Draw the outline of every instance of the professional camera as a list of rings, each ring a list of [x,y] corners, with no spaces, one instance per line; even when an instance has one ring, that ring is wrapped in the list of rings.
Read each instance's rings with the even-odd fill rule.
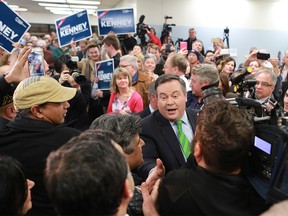
[[[162,31],[160,41],[161,39],[161,43],[164,44],[165,37],[169,36],[170,32],[172,32],[172,26],[176,26],[176,24],[167,24],[167,19],[172,19],[172,17],[170,16],[164,16],[164,20],[165,20],[164,22]]]
[[[228,48],[230,48],[229,37],[229,31],[230,31],[228,27],[227,26],[224,30],[223,42],[225,42],[226,39],[227,47]]]
[[[228,99],[230,103],[236,105],[239,109],[243,109],[249,113],[254,121],[255,133],[254,143],[250,150],[246,163],[243,168],[243,170],[250,182],[262,198],[267,202],[273,203],[288,199],[288,147],[287,143],[288,139],[288,118],[283,111],[283,109],[275,100],[271,99],[264,103],[257,100],[252,97],[254,93],[254,87],[256,83],[255,79],[251,78],[250,73],[253,71],[249,68],[245,68],[234,72],[230,79],[235,89],[234,99]],[[204,104],[216,99],[223,98],[221,90],[217,87],[218,83],[203,87],[203,96]]]
[[[136,35],[140,38],[141,42],[141,45],[144,46],[146,45],[145,35],[147,34],[147,30],[150,30],[151,28],[150,26],[144,23],[145,15],[141,15],[139,19],[139,21],[136,26],[137,27],[136,30]]]
[[[83,74],[82,76],[81,73],[78,69],[77,62],[72,61],[71,56],[67,55],[62,55],[60,58],[61,61],[66,64],[66,65],[69,69],[69,74],[72,76],[76,83],[80,85],[85,83],[86,82],[86,78]]]

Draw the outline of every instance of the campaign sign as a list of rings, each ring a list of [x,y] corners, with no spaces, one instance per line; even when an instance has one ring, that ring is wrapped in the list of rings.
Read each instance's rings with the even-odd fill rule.
[[[115,9],[99,10],[97,11],[98,19],[98,33],[101,35],[106,35],[111,31],[112,31],[116,34],[122,34],[135,33],[134,8],[126,8],[124,9]]]
[[[60,47],[70,44],[70,43],[72,39],[76,42],[92,36],[92,32],[88,15],[87,10],[85,10],[75,14],[56,20],[55,23],[57,33]]]
[[[19,42],[22,37],[30,27],[30,24],[28,23],[24,20],[17,14],[11,9],[2,1],[0,0],[0,12],[1,10],[0,17],[0,46],[8,52],[11,53],[14,47],[13,48],[13,43],[15,43]]]
[[[95,63],[95,68],[96,74],[98,78],[98,88],[101,90],[106,90],[110,89],[110,83],[112,79],[114,68],[114,59],[110,59],[108,60],[100,61]]]

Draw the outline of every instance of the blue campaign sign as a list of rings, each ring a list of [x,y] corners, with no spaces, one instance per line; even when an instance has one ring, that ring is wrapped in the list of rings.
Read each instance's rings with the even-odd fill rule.
[[[98,88],[101,90],[106,90],[110,89],[110,83],[112,79],[114,68],[114,59],[110,59],[108,60],[100,61],[95,63],[95,68],[96,74],[98,78]]]
[[[99,10],[97,11],[98,19],[98,31],[99,35],[106,35],[111,31],[112,31],[116,34],[122,34],[135,33],[134,9],[132,8],[126,8],[124,9],[115,9]]]
[[[15,43],[19,42],[22,37],[25,33],[30,28],[30,24],[28,23],[24,20],[17,14],[11,9],[1,0],[0,1],[0,12],[1,10],[0,17],[0,46],[4,49],[10,53],[11,53],[14,47],[13,48],[13,43]]]
[[[59,42],[60,47],[70,44],[70,43],[72,39],[77,42],[81,40],[92,36],[92,32],[91,28],[88,14],[86,10],[80,12],[60,19],[56,20],[55,24]]]

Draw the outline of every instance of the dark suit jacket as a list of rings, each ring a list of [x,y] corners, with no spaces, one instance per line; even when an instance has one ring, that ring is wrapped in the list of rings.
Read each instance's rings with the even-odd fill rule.
[[[149,106],[145,108],[145,109],[138,113],[140,115],[141,119],[143,119],[149,115],[151,114],[151,112]]]
[[[144,140],[145,144],[142,149],[143,153],[144,162],[142,166],[138,168],[138,174],[144,179],[146,179],[148,175],[150,170],[155,167],[157,158],[161,159],[165,167],[166,173],[174,169],[180,168],[181,166],[185,164],[185,160],[181,150],[179,142],[177,137],[169,121],[162,116],[159,111],[155,111],[150,115],[143,120],[143,128],[140,137]],[[195,131],[197,114],[197,111],[190,109],[186,109],[187,116],[190,123],[192,127],[193,132]]]

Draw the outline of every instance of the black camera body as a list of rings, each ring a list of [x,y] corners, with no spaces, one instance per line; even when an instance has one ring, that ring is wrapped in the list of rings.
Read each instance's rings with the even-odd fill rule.
[[[262,60],[268,60],[270,58],[270,54],[268,53],[263,53],[259,52],[256,54],[257,58],[257,59]]]
[[[77,62],[72,61],[71,56],[67,55],[64,55],[60,57],[61,61],[69,68],[69,73],[73,78],[77,84],[81,85],[85,83],[86,82],[86,78],[83,74],[82,76],[81,73],[78,68],[77,63]]]
[[[144,46],[146,45],[146,41],[145,36],[147,34],[147,30],[151,31],[149,30],[152,28],[148,25],[144,23],[145,15],[141,15],[139,19],[139,21],[136,26],[136,35],[140,38],[141,42],[141,45]]]
[[[253,146],[251,146],[247,160],[243,168],[243,170],[250,182],[262,198],[267,202],[273,203],[288,199],[288,122],[288,118],[276,101],[270,100],[266,103],[262,103],[251,97],[254,91],[256,80],[249,78],[249,70],[246,68],[234,75],[230,80],[234,85],[238,85],[237,92],[238,94],[233,102],[229,101],[240,109],[246,110],[254,121],[255,133],[255,138]],[[204,87],[203,95],[204,105],[210,101],[217,99],[223,98],[221,90],[215,85]]]

